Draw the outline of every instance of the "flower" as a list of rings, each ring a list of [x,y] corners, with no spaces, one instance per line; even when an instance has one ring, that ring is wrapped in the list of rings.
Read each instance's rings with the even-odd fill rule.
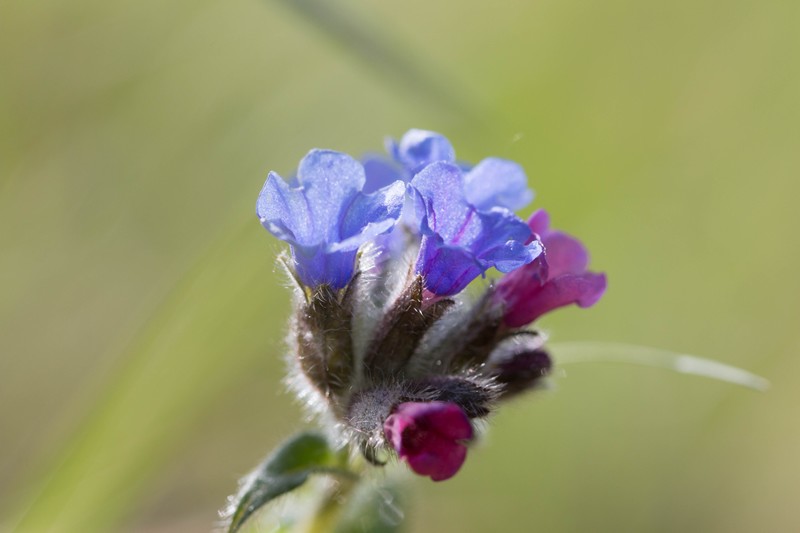
[[[328,150],[313,150],[300,161],[296,181],[291,186],[274,172],[270,172],[257,201],[256,212],[263,226],[274,235],[290,244],[297,276],[306,285],[313,288],[323,284],[339,289],[345,286],[353,275],[357,250],[364,243],[391,230],[399,217],[405,194],[404,183],[397,181],[370,194],[362,193],[366,178],[362,165],[346,154]]]
[[[408,402],[398,405],[395,410],[384,422],[384,432],[387,439],[400,458],[404,459],[417,474],[428,476],[434,481],[442,481],[453,477],[461,467],[466,459],[467,449],[465,443],[473,438],[473,429],[467,415],[454,403],[433,401],[429,402]]]
[[[455,475],[463,464],[474,433],[473,421],[486,417],[506,399],[537,387],[550,372],[553,363],[544,345],[544,336],[524,327],[549,310],[572,303],[587,307],[597,301],[605,288],[605,275],[587,272],[588,255],[579,240],[550,228],[546,212],[537,211],[527,224],[513,213],[533,199],[523,168],[511,161],[489,157],[472,167],[456,161],[454,148],[441,133],[410,129],[398,143],[390,142],[387,148],[393,159],[371,156],[359,163],[348,155],[328,150],[312,150],[300,163],[296,177],[288,182],[271,172],[258,199],[256,212],[265,228],[290,245],[296,298],[289,336],[289,384],[309,408],[330,424],[340,437],[373,464],[383,465],[381,450],[393,452],[419,474],[440,482]],[[475,299],[464,295],[467,284],[493,267],[506,274],[495,286],[490,285]]]
[[[439,296],[448,296],[460,292],[475,278],[492,266],[503,272],[509,272],[534,260],[542,252],[541,243],[531,239],[532,233],[526,224],[507,209],[494,208],[489,211],[481,211],[465,198],[465,180],[461,169],[451,163],[437,162],[429,165],[416,175],[410,184],[416,195],[416,206],[423,236],[415,271],[424,277],[427,290]],[[483,192],[475,195],[485,203],[495,196],[489,187],[482,188],[475,185],[474,190]],[[488,170],[478,174],[492,174]]]
[[[605,274],[586,271],[589,260],[588,252],[581,242],[566,233],[549,229],[549,216],[545,210],[538,210],[531,217],[528,224],[532,232],[539,235],[546,252],[529,264],[509,274],[498,283],[496,293],[505,306],[504,323],[510,327],[520,327],[533,322],[544,314],[558,308],[574,303],[584,308],[594,305],[603,296],[607,284]]]
[[[456,163],[455,152],[451,144],[443,135],[431,131],[412,129],[405,134],[398,143],[391,139],[387,140],[387,151],[393,157],[394,163],[378,156],[367,156],[364,161],[367,177],[367,189],[376,189],[398,179],[409,181],[421,170],[432,163],[440,161],[456,164],[465,172],[463,188],[465,199],[480,211],[489,211],[498,207],[514,210],[523,208],[533,200],[533,194],[527,185],[527,178],[521,166],[511,161],[494,157],[486,158],[473,167],[462,163]],[[394,162],[402,166],[401,170]]]
[[[427,130],[411,129],[398,142],[387,138],[386,148],[393,160],[377,155],[368,155],[362,159],[367,177],[365,192],[369,192],[385,186],[399,179],[410,183],[418,173],[433,163],[444,162],[458,166],[464,172],[463,187],[463,199],[481,213],[499,209],[514,210],[524,207],[532,200],[533,194],[527,185],[527,178],[521,167],[514,162],[494,157],[486,158],[473,167],[463,162],[456,162],[455,153],[451,143],[441,134]],[[398,257],[411,247],[419,247],[421,236],[421,220],[409,198],[405,204],[400,222],[392,232],[379,238],[375,243],[376,256],[376,266],[384,265],[392,256]]]

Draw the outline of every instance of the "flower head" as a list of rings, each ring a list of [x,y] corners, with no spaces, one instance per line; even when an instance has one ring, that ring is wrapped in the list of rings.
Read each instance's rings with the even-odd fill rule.
[[[473,429],[468,417],[457,404],[438,401],[429,402],[408,402],[398,405],[395,410],[384,422],[384,431],[386,438],[397,453],[399,457],[407,461],[410,467],[418,474],[431,477],[432,481],[443,481],[455,475],[466,459],[467,448],[465,443],[473,438]]]
[[[532,200],[525,173],[515,162],[489,157],[472,166],[456,162],[454,148],[442,134],[422,130],[411,130],[398,142],[387,145],[393,160],[371,156],[360,163],[348,155],[328,150],[312,150],[300,163],[296,178],[288,182],[271,172],[257,201],[257,213],[264,227],[291,246],[292,261],[288,266],[297,284],[289,353],[290,383],[307,405],[333,424],[345,441],[360,449],[368,461],[381,465],[379,449],[392,451],[416,472],[437,481],[450,478],[461,468],[474,433],[472,421],[488,416],[502,401],[539,385],[553,367],[542,336],[523,327],[551,309],[574,302],[586,307],[597,301],[605,288],[605,276],[587,272],[588,254],[578,240],[550,229],[546,212],[538,211],[527,224],[512,213]],[[477,299],[464,296],[465,287],[492,267],[506,275],[495,285],[489,285]],[[365,245],[372,251],[358,254]]]
[[[506,306],[504,321],[507,326],[520,327],[533,322],[545,313],[572,303],[584,308],[594,305],[602,296],[606,288],[606,275],[587,271],[589,259],[588,252],[581,242],[566,233],[549,229],[549,217],[546,211],[540,210],[532,215],[529,221],[529,227],[535,234],[539,235],[545,249],[545,253],[529,264],[508,275],[498,283],[497,294]]]
[[[274,235],[290,244],[297,274],[303,283],[311,287],[327,284],[337,289],[344,287],[353,275],[357,250],[363,243],[391,230],[399,217],[405,193],[405,186],[400,182],[395,182],[370,194],[364,194],[365,174],[362,164],[345,154],[327,150],[313,150],[300,161],[295,186],[290,185],[274,172],[270,173],[258,198],[256,210],[263,226]]]

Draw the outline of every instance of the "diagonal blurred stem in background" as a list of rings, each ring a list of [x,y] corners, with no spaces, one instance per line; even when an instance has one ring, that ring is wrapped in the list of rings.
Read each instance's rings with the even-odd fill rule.
[[[422,58],[410,53],[411,47],[393,37],[383,21],[365,19],[352,10],[348,11],[343,3],[320,0],[272,0],[293,11],[314,29],[336,44],[347,56],[357,59],[388,86],[402,87],[406,96],[417,96],[426,100],[434,107],[447,115],[476,126],[486,122],[477,103],[469,98],[463,91],[464,86],[443,77],[441,69],[425,63]]]
[[[246,251],[248,244],[262,243],[249,221],[234,226],[202,256],[168,296],[133,343],[116,374],[99,395],[77,431],[65,445],[49,472],[29,494],[27,506],[15,528],[21,531],[91,531],[110,530],[132,502],[137,501],[147,478],[160,468],[192,423],[192,417],[203,411],[244,369],[225,364],[225,351],[237,350],[247,353],[249,358],[259,357],[261,341],[243,336],[240,328],[257,327],[262,300],[251,297],[258,278],[263,275],[264,265],[256,261]],[[220,322],[239,321],[239,328],[219,327]]]

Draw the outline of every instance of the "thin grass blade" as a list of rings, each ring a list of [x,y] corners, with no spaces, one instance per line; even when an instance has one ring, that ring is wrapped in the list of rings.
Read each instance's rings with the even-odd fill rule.
[[[709,378],[760,391],[766,391],[770,385],[768,380],[749,371],[710,359],[689,354],[685,354],[649,347],[620,343],[584,341],[555,343],[550,346],[559,364],[564,365],[580,363],[598,362],[624,363],[665,369],[684,374]]]

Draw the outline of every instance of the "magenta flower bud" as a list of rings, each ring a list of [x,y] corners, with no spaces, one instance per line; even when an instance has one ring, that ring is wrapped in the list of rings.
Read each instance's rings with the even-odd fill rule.
[[[589,260],[588,252],[581,242],[566,233],[549,229],[549,217],[546,211],[538,210],[531,217],[528,223],[532,232],[538,235],[546,251],[532,262],[506,275],[498,284],[496,293],[506,306],[504,322],[508,327],[521,327],[534,321],[547,312],[571,304],[576,304],[580,307],[590,307],[600,300],[606,289],[606,275],[587,271]]]
[[[398,405],[394,411],[384,422],[384,433],[386,438],[402,459],[406,460],[413,471],[420,475],[428,476],[434,481],[441,481],[454,477],[466,459],[467,448],[465,442],[473,438],[473,429],[468,417],[457,404],[447,402],[433,401],[431,402],[408,402]]]

